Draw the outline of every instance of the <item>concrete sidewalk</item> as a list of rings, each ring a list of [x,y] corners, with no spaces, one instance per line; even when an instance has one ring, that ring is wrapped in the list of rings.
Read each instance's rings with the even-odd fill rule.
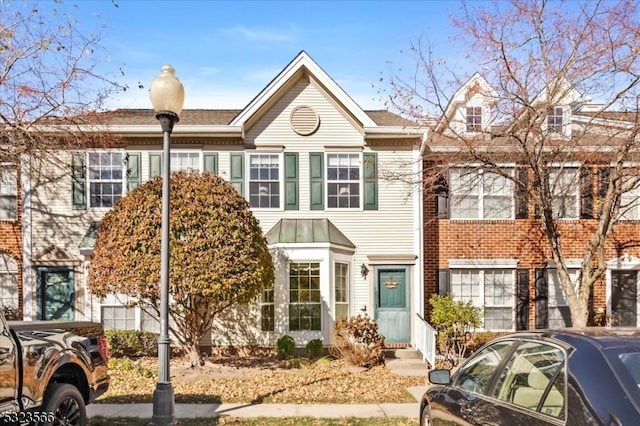
[[[233,417],[305,417],[326,418],[359,417],[363,418],[378,417],[391,418],[395,417],[418,418],[419,412],[419,402],[397,404],[390,403],[370,404],[242,404],[235,403],[213,404],[175,404],[174,418],[194,418],[201,417],[208,418],[228,416]],[[107,417],[135,417],[151,419],[153,412],[152,403],[144,404],[90,404],[87,408],[88,417],[100,416]],[[422,394],[426,390],[426,386],[416,386],[408,389],[418,402]]]

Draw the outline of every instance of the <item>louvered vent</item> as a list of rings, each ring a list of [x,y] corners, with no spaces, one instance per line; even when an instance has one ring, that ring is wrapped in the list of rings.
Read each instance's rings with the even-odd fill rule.
[[[304,105],[302,105],[295,108],[292,112],[290,118],[291,127],[297,134],[304,136],[310,135],[316,131],[319,125],[320,120],[318,115],[312,107]]]

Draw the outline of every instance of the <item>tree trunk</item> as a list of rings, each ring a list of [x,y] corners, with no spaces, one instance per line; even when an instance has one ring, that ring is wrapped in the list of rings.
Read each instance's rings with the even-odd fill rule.
[[[202,357],[199,346],[199,341],[194,342],[190,344],[185,348],[189,356],[192,368],[199,368],[204,366],[204,360]]]

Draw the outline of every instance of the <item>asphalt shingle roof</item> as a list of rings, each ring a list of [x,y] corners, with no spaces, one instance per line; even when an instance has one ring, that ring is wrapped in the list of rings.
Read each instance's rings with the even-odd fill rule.
[[[242,110],[228,109],[184,109],[180,115],[180,123],[187,125],[226,125],[230,123],[235,116],[239,114]],[[149,125],[158,124],[153,109],[119,109],[113,111],[105,112],[102,116],[110,125]],[[364,111],[378,126],[415,126],[415,123],[389,111],[381,110]]]

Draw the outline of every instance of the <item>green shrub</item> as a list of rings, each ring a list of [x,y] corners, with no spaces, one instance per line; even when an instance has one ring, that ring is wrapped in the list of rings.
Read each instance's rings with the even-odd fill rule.
[[[369,368],[376,365],[384,364],[384,336],[378,333],[378,325],[373,319],[366,315],[360,315],[346,319],[344,318],[338,321],[334,330],[334,345],[330,349],[331,354],[339,358],[343,358],[353,365]]]
[[[323,354],[323,344],[322,340],[318,339],[313,339],[307,343],[306,348],[307,354],[309,358],[315,359],[319,359]]]
[[[291,358],[294,353],[295,349],[295,341],[292,337],[288,335],[284,335],[277,340],[277,345],[278,357],[281,359],[286,359]]]
[[[449,294],[445,296],[435,294],[428,300],[432,307],[431,322],[438,332],[438,347],[441,352],[452,358],[454,365],[457,365],[465,356],[470,337],[470,332],[479,326],[482,320],[482,313],[480,309],[473,306],[471,301],[464,302],[454,300],[453,295]]]
[[[158,352],[158,334],[156,333],[128,330],[115,330],[105,332],[108,341],[110,354],[115,357],[128,357],[157,356]]]

